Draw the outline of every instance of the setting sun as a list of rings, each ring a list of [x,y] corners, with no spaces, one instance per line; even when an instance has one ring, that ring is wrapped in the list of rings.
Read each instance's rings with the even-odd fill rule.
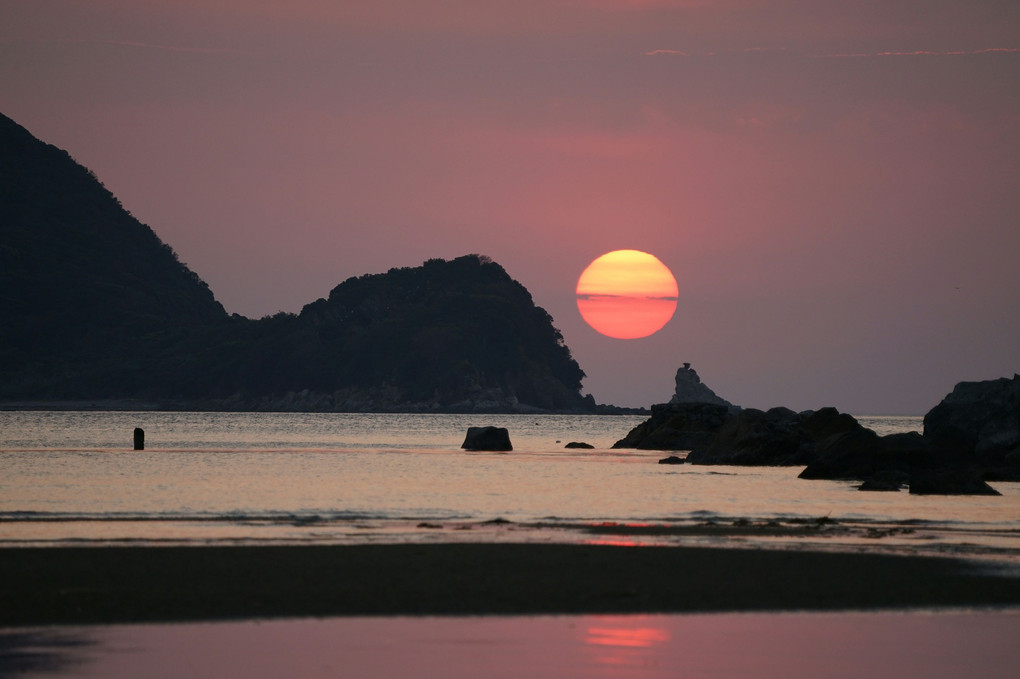
[[[578,308],[585,321],[600,334],[619,339],[632,339],[646,337],[658,331],[672,318],[677,305],[678,287],[673,274],[661,261],[651,254],[635,250],[618,250],[603,255],[592,262],[580,276],[576,291]]]

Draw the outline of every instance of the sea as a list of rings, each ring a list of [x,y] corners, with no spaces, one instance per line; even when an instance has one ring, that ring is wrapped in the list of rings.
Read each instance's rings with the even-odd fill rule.
[[[915,496],[905,492],[861,492],[853,482],[798,480],[799,467],[748,467],[657,464],[668,452],[613,448],[644,416],[420,414],[0,411],[0,546],[302,544],[344,544],[472,541],[564,542],[889,550],[976,556],[1014,563],[1020,554],[1020,483],[992,483],[1002,496]],[[507,427],[514,449],[509,452],[468,452],[461,448],[468,426]],[[858,421],[880,434],[921,430],[920,416],[860,416]],[[135,427],[144,430],[144,451],[132,450]],[[566,448],[569,442],[588,443],[592,449]]]
[[[799,467],[755,468],[657,464],[668,452],[612,448],[643,416],[6,411],[0,413],[0,548],[106,546],[419,543],[434,542],[539,542],[884,551],[958,556],[1015,573],[1020,562],[1020,483],[993,483],[1001,497],[943,497],[859,491],[853,482],[798,480]],[[53,626],[0,629],[0,676],[41,678],[278,677],[589,677],[663,679],[667,677],[1013,677],[1020,660],[1020,609],[992,609],[692,614],[441,617],[347,617],[153,624]],[[468,426],[506,426],[514,448],[508,452],[470,452],[460,449]],[[880,434],[921,430],[920,416],[861,416],[857,419]],[[134,429],[144,430],[145,450],[133,450]],[[566,448],[569,442],[587,442],[592,448]]]

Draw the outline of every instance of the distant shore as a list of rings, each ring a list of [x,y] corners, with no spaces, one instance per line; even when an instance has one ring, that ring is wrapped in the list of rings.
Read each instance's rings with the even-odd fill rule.
[[[676,547],[627,547],[554,544],[483,544],[469,543],[336,546],[0,548],[0,626],[9,626],[355,615],[452,615],[895,609],[925,607],[1020,606],[1020,578],[946,558],[853,553]]]
[[[441,414],[524,414],[617,415],[649,415],[652,410],[642,407],[625,407],[602,404],[597,405],[594,412],[544,410],[525,406],[515,410],[494,409],[490,410],[441,409],[425,410],[412,408],[372,411],[344,411],[298,408],[271,408],[254,410],[226,405],[218,402],[168,401],[146,401],[130,399],[96,399],[92,400],[34,400],[0,401],[0,411],[69,411],[172,412],[272,412],[357,413],[416,414],[420,413]]]

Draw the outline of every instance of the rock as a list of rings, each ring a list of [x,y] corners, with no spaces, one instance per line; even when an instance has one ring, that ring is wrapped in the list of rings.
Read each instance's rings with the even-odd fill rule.
[[[788,409],[779,407],[764,411],[753,409],[746,409],[729,418],[718,430],[708,443],[695,447],[687,457],[687,462],[694,464],[717,464],[759,466],[763,465],[774,466],[807,464],[801,449],[804,432],[802,416]]]
[[[917,495],[990,495],[995,496],[1002,495],[974,473],[967,470],[949,468],[933,470],[916,474],[911,480],[909,488],[910,494]]]
[[[743,410],[710,403],[672,403],[652,406],[652,416],[612,447],[667,450],[690,450],[685,462],[695,464],[756,465],[806,465],[799,478],[862,481],[861,490],[898,490],[908,483],[912,494],[998,494],[984,480],[1020,480],[1020,375],[1010,379],[958,384],[952,393],[924,417],[924,436],[914,431],[881,437],[858,423],[853,417],[829,407],[797,414],[785,408]],[[680,372],[681,376],[692,372],[687,363]],[[670,458],[664,458],[662,464],[677,464]]]
[[[798,476],[804,479],[853,480],[865,480],[873,477],[878,469],[881,449],[880,437],[874,432],[859,425],[855,420],[856,427],[830,436],[814,443],[812,459],[806,460],[807,466]]]
[[[594,446],[585,442],[568,442],[564,447],[568,449],[594,449]]]
[[[900,485],[904,485],[915,471],[930,466],[930,454],[927,444],[917,432],[900,433],[880,437],[872,431],[861,426],[854,419],[854,428],[818,442],[815,447],[814,458],[800,474],[800,478],[815,479],[876,481],[878,486],[895,481]]]
[[[858,488],[858,490],[863,491],[898,492],[902,488],[902,484],[897,481],[890,481],[878,479],[870,479],[863,482]]]
[[[898,491],[909,484],[910,479],[910,475],[900,471],[889,470],[876,473],[874,477],[863,481],[857,490],[868,491]]]
[[[851,415],[839,412],[835,407],[824,407],[814,411],[810,411],[804,414],[803,424],[806,436],[816,444],[823,445],[834,437],[863,428]]]
[[[669,456],[658,461],[658,464],[676,465],[685,463],[685,459],[677,456]]]
[[[731,407],[723,405],[700,403],[669,403],[652,405],[652,416],[636,427],[624,438],[614,443],[613,448],[633,448],[645,450],[690,450],[698,446],[706,445],[715,433],[731,416]]]
[[[460,448],[471,451],[509,451],[513,449],[507,429],[493,426],[469,427],[463,444]]]
[[[934,451],[946,465],[972,468],[989,478],[1020,480],[1020,374],[1012,377],[978,382],[962,382],[924,417],[924,437]]]
[[[705,403],[717,405],[732,406],[730,402],[716,395],[713,390],[702,383],[699,377],[689,363],[684,363],[682,367],[677,371],[675,379],[675,392],[669,403]]]

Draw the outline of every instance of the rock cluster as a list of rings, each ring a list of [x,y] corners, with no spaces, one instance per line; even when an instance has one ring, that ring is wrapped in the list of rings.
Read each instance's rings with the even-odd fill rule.
[[[1020,480],[1020,375],[1009,379],[962,383],[924,417],[924,431],[881,436],[859,424],[856,419],[831,407],[798,413],[785,408],[739,410],[703,403],[674,403],[652,406],[652,417],[634,429],[613,447],[664,450],[690,450],[685,461],[692,464],[733,465],[805,466],[799,478],[862,481],[861,490],[898,490],[907,485],[913,494],[998,494],[984,480]]]
[[[634,448],[648,450],[690,450],[708,443],[719,429],[725,424],[731,415],[730,406],[703,403],[667,403],[653,405],[651,417],[635,428],[623,439],[614,444],[612,448]]]

